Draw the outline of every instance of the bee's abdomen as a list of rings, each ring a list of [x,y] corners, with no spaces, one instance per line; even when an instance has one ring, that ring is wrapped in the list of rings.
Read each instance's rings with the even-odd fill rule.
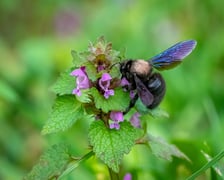
[[[154,75],[153,73],[147,83],[147,86],[149,90],[153,95],[154,96],[154,100],[152,104],[149,106],[147,107],[151,109],[152,109],[159,105],[163,98],[165,94],[166,89],[166,85],[164,80],[160,74],[158,73],[154,73]]]

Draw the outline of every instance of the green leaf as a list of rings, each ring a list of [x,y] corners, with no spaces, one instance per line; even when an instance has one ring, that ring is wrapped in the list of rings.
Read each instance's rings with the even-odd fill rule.
[[[153,117],[158,118],[169,118],[169,116],[168,112],[167,112],[164,110],[158,107],[157,108],[150,110],[150,113]]]
[[[119,59],[122,60],[127,59],[125,57],[127,56],[125,55],[127,50],[125,47],[121,47],[123,48],[120,48],[119,53],[120,51],[119,55]]]
[[[86,58],[89,54],[89,52],[77,53],[74,49],[73,51],[72,49],[71,54],[73,58],[73,65],[78,68],[82,66],[83,66],[83,65],[87,60],[87,58]]]
[[[84,114],[84,110],[81,103],[78,101],[76,99],[74,95],[65,95],[63,96],[58,96],[56,99],[52,109],[49,120],[48,120],[43,128],[42,133],[45,134],[53,133],[61,131],[64,131],[71,127],[78,119],[83,119]]]
[[[138,112],[142,114],[143,115],[145,115],[157,118],[169,118],[169,114],[164,110],[158,107],[154,109],[149,109],[142,103],[140,99],[138,99],[135,105],[136,108]]]
[[[140,136],[140,130],[135,128],[131,126],[129,122],[124,122],[120,123],[120,128],[119,130],[111,129],[107,128],[101,120],[97,120],[99,121],[93,121],[93,123],[91,124],[88,137],[89,137],[90,143],[93,147],[93,151],[95,152],[97,157],[99,158],[115,172],[119,172],[119,166],[121,162],[124,155],[124,154],[128,154],[135,143],[135,140],[139,138]]]
[[[159,137],[155,137],[150,134],[148,134],[148,142],[152,151],[153,154],[157,157],[165,159],[169,161],[171,161],[173,156],[186,159],[186,160],[190,161],[188,157],[182,152],[174,145],[167,143],[163,138]]]
[[[85,89],[81,90],[81,96],[79,96],[75,95],[77,100],[83,103],[90,103],[92,101],[91,96],[91,91],[88,89]]]
[[[83,63],[83,66],[87,67],[86,68],[86,72],[88,76],[88,78],[92,81],[96,81],[98,77],[99,79],[100,76],[98,74],[96,70],[96,68],[92,62],[91,61],[87,61],[89,62]]]
[[[23,178],[26,180],[46,180],[56,178],[63,173],[64,169],[65,170],[71,159],[68,151],[68,147],[64,144],[59,144],[61,145],[54,145],[49,149],[42,155],[41,156],[38,162],[33,168],[29,174],[25,177]]]
[[[59,95],[72,94],[73,89],[76,87],[76,81],[74,77],[70,75],[71,71],[70,69],[68,70],[64,71],[66,72],[61,73],[60,77],[58,78],[56,82],[52,87],[53,88],[51,88],[53,92]]]
[[[111,77],[114,78],[118,78],[120,75],[120,70],[118,64],[114,66],[113,66],[109,73],[110,73]]]
[[[130,97],[128,92],[124,92],[122,88],[120,88],[114,89],[114,95],[109,97],[107,100],[101,93],[100,95],[99,91],[95,88],[91,88],[92,96],[93,96],[96,108],[101,109],[102,109],[102,111],[106,113],[112,110],[117,111],[124,111],[129,105],[130,101]]]

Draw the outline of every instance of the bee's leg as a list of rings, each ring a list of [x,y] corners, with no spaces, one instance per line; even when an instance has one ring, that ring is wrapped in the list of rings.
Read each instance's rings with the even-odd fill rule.
[[[134,94],[136,95],[131,99],[129,106],[123,113],[124,115],[129,112],[132,107],[134,107],[135,104],[139,96],[138,97],[138,93]]]

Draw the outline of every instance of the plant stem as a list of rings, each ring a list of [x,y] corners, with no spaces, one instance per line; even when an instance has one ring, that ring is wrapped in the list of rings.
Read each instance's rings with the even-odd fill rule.
[[[93,153],[95,152],[91,151],[90,152],[86,154],[82,157],[79,159],[77,159],[73,158],[67,168],[68,169],[65,169],[63,173],[57,178],[58,180],[70,173],[76,168],[84,161],[88,159],[95,154]]]
[[[187,180],[193,180],[197,177],[203,172],[204,172],[209,168],[210,168],[216,164],[220,159],[224,157],[224,151],[223,151],[218,154],[211,160],[202,167],[197,171],[189,177],[188,176]]]
[[[119,176],[117,172],[116,174],[112,169],[107,166],[109,171],[110,177],[111,180],[119,180]]]

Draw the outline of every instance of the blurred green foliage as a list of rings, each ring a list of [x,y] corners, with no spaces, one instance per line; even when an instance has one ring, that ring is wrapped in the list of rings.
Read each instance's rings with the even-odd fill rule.
[[[139,1],[135,0],[125,0],[105,1],[101,0],[87,1],[70,0],[62,1],[57,0],[53,1],[47,0],[34,1],[16,0],[0,0],[0,52],[1,56],[0,67],[0,179],[13,180],[20,179],[31,170],[32,166],[37,162],[40,155],[46,148],[55,143],[61,142],[70,143],[74,154],[81,156],[88,151],[87,134],[90,122],[79,122],[67,132],[56,135],[41,136],[40,132],[47,119],[55,95],[49,90],[59,74],[72,64],[71,49],[82,51],[86,49],[89,41],[93,41],[103,34],[107,40],[112,42],[114,49],[127,48],[126,58],[149,58],[179,41],[187,39],[194,39],[198,41],[198,45],[191,55],[176,69],[162,72],[167,84],[167,93],[163,102],[160,106],[170,114],[170,118],[150,119],[149,131],[153,134],[161,136],[175,144],[191,159],[192,163],[177,158],[171,163],[155,158],[146,147],[136,146],[129,155],[125,156],[121,174],[131,172],[134,179],[184,179],[206,163],[206,159],[201,152],[201,150],[213,156],[224,149],[222,139],[224,135],[224,52],[224,32],[223,25],[224,19],[223,2],[218,0],[193,1],[173,0],[168,1],[160,0]],[[96,159],[90,159],[64,179],[108,179],[108,173],[106,167]],[[200,178],[203,179],[209,178],[209,171]]]

